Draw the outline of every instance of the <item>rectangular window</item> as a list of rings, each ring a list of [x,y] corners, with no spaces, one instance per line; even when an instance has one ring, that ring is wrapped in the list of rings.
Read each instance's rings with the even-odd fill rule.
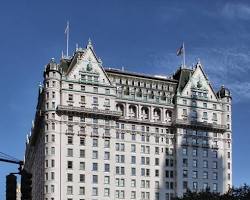
[[[68,101],[73,101],[73,94],[68,94]]]
[[[85,158],[85,150],[81,149],[80,150],[80,156],[81,158]]]
[[[69,169],[73,169],[73,161],[67,161],[67,168]]]
[[[68,144],[73,144],[73,136],[68,136]]]
[[[98,104],[98,97],[93,97],[93,104]]]
[[[85,162],[80,162],[79,169],[81,170],[85,170]]]
[[[80,144],[81,146],[85,146],[85,138],[84,137],[80,137]]]
[[[79,181],[83,183],[85,182],[85,174],[80,174],[79,177]]]
[[[73,157],[73,149],[68,148],[67,151],[67,156],[69,157]]]
[[[73,89],[73,84],[69,84],[68,87],[69,85],[69,89]]]

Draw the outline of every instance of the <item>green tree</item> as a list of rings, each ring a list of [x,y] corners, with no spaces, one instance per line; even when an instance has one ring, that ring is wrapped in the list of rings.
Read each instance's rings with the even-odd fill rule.
[[[234,188],[230,189],[227,193],[223,194],[216,193],[210,192],[210,190],[209,189],[205,191],[196,192],[192,192],[189,190],[182,196],[184,197],[177,197],[176,200],[250,200],[250,186],[246,185],[244,185],[238,188]]]

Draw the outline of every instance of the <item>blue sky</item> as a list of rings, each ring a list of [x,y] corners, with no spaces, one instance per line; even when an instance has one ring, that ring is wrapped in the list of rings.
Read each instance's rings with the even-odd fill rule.
[[[70,20],[70,52],[72,52],[77,42],[80,46],[85,46],[89,37],[92,39],[97,55],[102,58],[105,67],[123,67],[127,70],[148,73],[170,75],[174,72],[181,61],[176,55],[176,50],[184,40],[186,49],[186,63],[191,66],[199,57],[206,72],[216,90],[223,84],[231,89],[233,94],[233,183],[237,186],[244,183],[250,184],[250,175],[249,171],[250,161],[250,156],[246,156],[250,151],[250,132],[248,127],[250,111],[250,27],[250,1],[205,1],[191,0],[187,1],[153,0],[131,0],[82,1],[78,0],[72,1],[39,1],[35,2],[30,0],[16,1],[9,0],[1,3],[0,12],[0,48],[1,70],[0,89],[1,93],[0,104],[1,108],[0,123],[1,136],[0,145],[0,151],[4,152],[21,159],[23,158],[26,134],[29,132],[34,115],[38,91],[38,85],[42,78],[42,73],[45,65],[53,56],[58,62],[62,50],[65,50],[66,44],[64,32],[66,21]],[[10,164],[0,163],[0,199],[4,199],[5,189],[5,175],[10,172],[16,171],[17,167]]]

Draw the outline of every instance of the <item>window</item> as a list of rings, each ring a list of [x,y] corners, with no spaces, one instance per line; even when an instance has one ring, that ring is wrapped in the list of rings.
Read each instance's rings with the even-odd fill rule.
[[[213,161],[213,166],[212,164],[213,168],[213,169],[217,169],[217,161]]]
[[[80,170],[85,170],[85,162],[80,162],[79,167]]]
[[[55,178],[55,173],[53,172],[51,172],[51,180],[54,180]]]
[[[187,170],[183,170],[183,178],[187,178],[188,176],[188,171]]]
[[[218,188],[218,187],[217,183],[213,183],[213,191],[216,192],[217,192]]]
[[[203,160],[203,168],[208,168],[208,161],[207,160]]]
[[[110,184],[110,177],[108,176],[104,176],[104,184]]]
[[[159,170],[155,170],[155,177],[159,177]]]
[[[73,193],[73,186],[67,186],[67,193],[68,195],[72,195]]]
[[[213,117],[212,120],[217,121],[217,114],[215,113],[213,113]]]
[[[209,188],[208,183],[203,183],[203,190],[207,190]]]
[[[208,117],[207,112],[203,112],[203,119],[208,119]]]
[[[68,144],[73,144],[73,136],[68,136]]]
[[[92,190],[92,196],[98,196],[98,188],[97,187],[93,187]]]
[[[208,150],[205,150],[204,148],[203,153],[203,157],[208,157]]]
[[[98,171],[98,163],[92,163],[92,170],[94,171]]]
[[[81,149],[80,150],[80,157],[83,158],[85,157],[85,150]]]
[[[98,176],[97,175],[93,175],[92,178],[92,183],[98,183]]]
[[[218,176],[217,172],[213,172],[213,180],[217,180]]]
[[[104,195],[105,197],[109,197],[110,195],[110,189],[108,188],[104,188]]]
[[[110,152],[104,152],[104,160],[109,160],[110,158]]]
[[[73,161],[67,161],[67,168],[69,169],[73,169]]]
[[[213,158],[217,158],[218,156],[218,152],[217,151],[213,151]]]
[[[182,150],[182,154],[185,155],[187,155],[187,148],[183,148]]]
[[[197,149],[193,149],[192,154],[192,155],[196,157],[198,154],[198,150]]]
[[[196,159],[194,159],[193,162],[193,167],[197,167],[198,165],[198,163]]]
[[[203,179],[208,179],[208,173],[209,172],[205,171],[203,173]]]
[[[81,195],[85,195],[85,187],[80,187],[79,190],[79,194]]]
[[[73,94],[68,94],[68,101],[73,101]]]
[[[92,154],[92,158],[94,159],[98,159],[98,151],[93,151]]]
[[[197,182],[193,182],[193,190],[197,190],[198,188],[198,183]]]
[[[137,180],[133,179],[131,181],[131,187],[136,187],[136,181]]]
[[[85,103],[85,96],[81,96],[80,99],[81,103]]]
[[[69,157],[73,157],[73,149],[69,148],[67,150],[67,156]]]
[[[134,142],[136,139],[136,134],[131,134],[131,138]]]
[[[136,145],[135,144],[131,144],[131,152],[136,152]]]
[[[217,105],[215,104],[213,104],[213,109],[217,109]]]
[[[93,146],[94,147],[98,147],[98,139],[93,139],[92,147]]]
[[[194,179],[198,178],[198,172],[197,171],[193,171],[193,175],[192,178],[196,178]]]
[[[55,167],[55,160],[52,159],[51,162],[51,167]],[[73,163],[72,162],[72,164],[73,164]]]
[[[136,168],[131,168],[131,176],[136,176]]]
[[[67,175],[67,180],[68,182],[72,182],[73,180],[73,174],[69,173]]]
[[[55,142],[55,135],[53,133],[51,136],[51,142]]]
[[[186,105],[187,105],[187,100],[185,99],[183,99],[183,104]]]
[[[80,137],[80,144],[81,146],[85,146],[85,138],[84,137]]]
[[[104,148],[110,148],[110,140],[105,140],[104,143]]]
[[[136,164],[136,156],[131,156],[131,164]]]
[[[93,91],[94,93],[98,93],[98,88],[97,87],[93,87]]]
[[[206,108],[207,108],[207,103],[203,103],[203,107]]]
[[[68,87],[69,85],[69,89],[73,89],[73,84],[69,84]]]
[[[110,89],[105,88],[107,89],[105,89],[105,94],[109,95],[110,93]]]
[[[85,183],[85,174],[80,174],[79,177],[79,181],[83,183],[84,181]]]
[[[110,170],[110,165],[108,164],[104,164],[104,170],[105,172],[109,172]]]
[[[85,91],[85,86],[83,85],[81,85],[81,91]]]
[[[159,158],[155,158],[155,166],[159,166]]]
[[[131,199],[136,199],[136,191],[131,191]]]
[[[98,104],[98,97],[93,97],[93,104]]]

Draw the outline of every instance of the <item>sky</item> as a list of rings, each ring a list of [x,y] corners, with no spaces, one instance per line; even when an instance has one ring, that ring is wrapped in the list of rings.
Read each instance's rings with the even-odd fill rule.
[[[176,56],[176,51],[185,41],[186,57],[186,64],[191,67],[199,58],[215,90],[219,89],[222,84],[231,89],[233,97],[233,185],[238,186],[244,183],[250,184],[250,156],[247,156],[250,151],[250,132],[248,127],[250,111],[250,1],[220,0],[216,1],[206,0],[173,1],[167,0],[90,0],[76,0],[72,1],[58,0],[51,1],[47,0],[40,1],[24,0],[9,0],[1,2],[0,11],[0,58],[2,63],[0,67],[1,71],[0,88],[1,93],[0,104],[1,111],[0,120],[1,139],[0,144],[0,151],[6,153],[19,159],[23,159],[26,135],[30,130],[37,100],[39,82],[42,82],[44,67],[52,57],[59,61],[62,50],[66,53],[66,38],[64,32],[68,20],[70,24],[69,51],[71,55],[77,44],[81,47],[85,47],[89,38],[91,38],[96,53],[102,60],[105,67],[124,68],[129,71],[170,76],[174,73],[181,62],[181,58]],[[17,166],[12,164],[0,163],[0,199],[5,199],[5,177],[8,173],[17,171]]]

